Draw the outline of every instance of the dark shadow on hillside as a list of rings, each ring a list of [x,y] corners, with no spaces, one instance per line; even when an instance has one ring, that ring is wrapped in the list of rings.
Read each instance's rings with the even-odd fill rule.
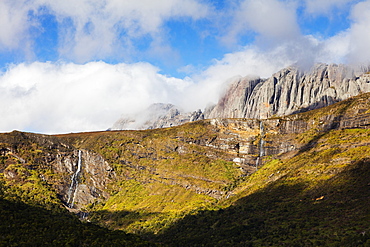
[[[363,160],[354,164],[331,179],[307,191],[308,182],[299,181],[287,183],[282,180],[278,180],[263,190],[241,199],[232,206],[223,210],[213,211],[203,211],[195,215],[190,215],[181,220],[175,225],[153,238],[167,246],[330,246],[369,246],[370,242],[370,185],[369,181],[370,173],[370,160]]]
[[[137,236],[125,233],[121,231],[110,231],[104,228],[88,223],[82,223],[74,216],[67,212],[63,213],[50,211],[38,206],[33,206],[20,202],[10,201],[0,198],[0,246],[152,246],[154,245],[143,241]]]
[[[115,211],[101,210],[90,212],[89,216],[89,220],[98,224],[102,226],[105,222],[110,229],[123,229],[131,224],[139,221],[142,222],[149,220],[154,217],[157,217],[161,215],[165,215],[165,213],[155,212],[145,212],[144,210],[140,211],[129,211],[121,210]],[[147,229],[142,229],[142,232],[138,233],[145,237],[148,231],[144,231]],[[157,223],[160,224],[160,222]]]

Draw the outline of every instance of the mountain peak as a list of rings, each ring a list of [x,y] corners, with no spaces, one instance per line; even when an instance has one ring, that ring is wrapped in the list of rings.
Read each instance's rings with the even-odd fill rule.
[[[238,77],[231,81],[227,89],[216,105],[209,107],[203,111],[185,112],[179,108],[171,104],[167,104],[157,103],[150,106],[145,110],[135,115],[123,117],[116,122],[112,128],[113,130],[132,129],[148,129],[170,127],[205,118],[207,119],[216,118],[241,118],[264,119],[274,116],[283,116],[315,109],[327,106],[332,104],[366,92],[370,92],[370,76],[363,71],[358,72],[352,67],[344,65],[319,63],[315,65],[309,70],[305,71],[295,66],[290,66],[275,73],[269,78],[266,79],[246,77]]]
[[[320,108],[362,93],[370,91],[370,81],[368,77],[362,75],[356,78],[354,69],[345,65],[329,64],[316,64],[310,71],[304,71],[294,66],[287,67],[277,72],[267,79],[263,80],[243,78],[231,83],[228,90],[211,112],[205,116],[207,118],[224,117],[239,118],[252,118],[261,119],[268,118],[272,116],[282,116],[314,109]]]
[[[168,127],[175,126],[188,122],[199,120],[204,118],[201,110],[196,111],[192,112],[185,112],[181,109],[172,104],[158,103],[154,103],[144,110],[133,115],[125,116],[121,118],[117,121],[110,130],[124,130],[135,129],[139,130],[160,128],[164,128]]]

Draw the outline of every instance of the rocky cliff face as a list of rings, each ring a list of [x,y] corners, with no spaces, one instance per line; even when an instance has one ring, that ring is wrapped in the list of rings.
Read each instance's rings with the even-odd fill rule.
[[[208,120],[218,134],[216,138],[204,141],[198,140],[199,144],[218,149],[224,150],[233,155],[233,161],[240,165],[242,170],[247,173],[254,172],[259,166],[263,164],[263,159],[268,156],[275,157],[282,155],[294,154],[306,149],[315,144],[315,138],[320,137],[327,132],[331,130],[352,129],[366,129],[370,128],[370,114],[369,110],[370,104],[369,92],[346,100],[322,109],[319,109],[304,113],[266,119],[225,119],[217,118]]]
[[[265,119],[275,116],[283,116],[324,107],[362,93],[370,92],[370,74],[366,74],[361,73],[357,76],[353,68],[342,65],[330,64],[317,64],[310,71],[304,72],[295,67],[288,67],[274,74],[269,79],[254,78],[246,77],[237,79],[229,85],[229,88],[216,105],[203,111],[199,110],[192,113],[185,113],[174,106],[169,104],[155,104],[151,106],[145,111],[133,116],[123,118],[117,121],[112,128],[112,130],[134,129],[150,129],[168,127],[179,125],[184,123],[203,119],[222,118],[242,118]]]
[[[62,179],[58,184],[57,189],[63,203],[71,209],[79,209],[100,199],[103,200],[107,199],[109,196],[107,189],[108,184],[115,178],[115,173],[110,165],[99,155],[86,150],[77,150],[75,149],[71,152],[65,153],[58,152],[54,161],[51,165],[55,173],[60,175]]]
[[[370,91],[370,74],[363,74],[358,77],[355,76],[354,70],[343,65],[334,65],[318,64],[309,71],[305,73],[294,67],[289,67],[276,73],[266,80],[245,78],[237,80],[231,84],[228,91],[220,100],[213,110],[206,114],[204,118],[248,118],[265,119],[274,116],[283,116],[315,109],[330,105],[334,103],[362,93]]]

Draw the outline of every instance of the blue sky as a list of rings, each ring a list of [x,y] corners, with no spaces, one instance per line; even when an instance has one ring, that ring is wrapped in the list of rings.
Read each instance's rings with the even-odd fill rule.
[[[187,110],[194,110],[216,102],[228,80],[236,76],[257,76],[266,77],[286,66],[296,63],[306,69],[318,62],[354,64],[368,64],[370,59],[370,0],[240,0],[236,1],[184,0],[62,0],[0,0],[0,103],[10,105],[0,113],[4,117],[0,124],[0,131],[18,130],[51,133],[108,129],[122,114],[131,114],[157,102],[173,103]]]

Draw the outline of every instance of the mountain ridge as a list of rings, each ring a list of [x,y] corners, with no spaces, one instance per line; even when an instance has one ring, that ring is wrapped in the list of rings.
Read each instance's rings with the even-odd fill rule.
[[[199,110],[192,112],[186,112],[179,110],[176,106],[169,104],[154,104],[149,107],[144,111],[132,116],[124,117],[118,120],[111,129],[119,130],[128,129],[147,129],[169,127],[202,119],[223,118],[241,118],[264,119],[274,116],[283,116],[324,107],[362,93],[370,92],[370,74],[363,72],[358,72],[353,68],[345,65],[329,64],[317,64],[308,71],[304,71],[294,66],[287,67],[275,73],[268,79],[254,78],[249,76],[238,78],[230,83],[227,90],[221,97],[218,103],[203,110]],[[155,108],[160,105],[162,105],[162,109],[170,106],[171,110],[160,113]],[[144,118],[147,124],[141,124],[136,126],[129,123],[138,122]],[[176,114],[170,112],[175,110]],[[150,117],[151,113],[155,117]]]
[[[140,130],[160,128],[165,128],[179,125],[187,122],[191,122],[204,119],[204,115],[200,109],[196,111],[192,112],[186,112],[180,109],[172,104],[156,103],[151,105],[143,111],[133,115],[123,117],[117,120],[112,127],[107,130],[128,130],[133,129]]]
[[[5,206],[11,201],[34,207],[46,208],[57,214],[71,212],[78,215],[82,221],[92,223],[111,230],[119,230],[138,235],[156,244],[167,246],[204,246],[293,245],[320,245],[349,246],[353,243],[366,246],[370,240],[369,215],[368,202],[370,195],[367,178],[370,173],[370,93],[365,93],[322,108],[297,114],[266,119],[220,118],[201,120],[169,128],[134,131],[130,130],[56,135],[46,135],[18,132],[0,134],[0,205],[10,216],[13,211]],[[18,225],[13,225],[10,218],[5,214],[0,226],[5,235],[0,238],[7,245],[19,243],[14,235]],[[32,221],[21,221],[30,217],[17,210],[17,223],[32,229]],[[69,195],[75,196],[73,206],[69,202]],[[67,236],[76,236],[68,232],[74,230],[63,229]],[[72,185],[75,177],[78,182],[77,189]],[[53,228],[53,236],[58,234],[58,230]],[[30,210],[35,218],[35,209]],[[40,231],[39,236],[48,231]],[[115,232],[104,232],[109,235]]]
[[[209,118],[214,118],[218,117],[223,118],[233,117],[240,118],[250,118],[265,119],[274,116],[283,116],[324,107],[356,95],[370,91],[370,76],[365,73],[355,77],[355,69],[343,65],[329,64],[318,64],[306,73],[295,67],[289,67],[281,70],[265,80],[259,79],[255,80],[241,79],[231,84],[228,92],[220,100],[213,110],[204,117]],[[235,95],[238,91],[241,96]]]

